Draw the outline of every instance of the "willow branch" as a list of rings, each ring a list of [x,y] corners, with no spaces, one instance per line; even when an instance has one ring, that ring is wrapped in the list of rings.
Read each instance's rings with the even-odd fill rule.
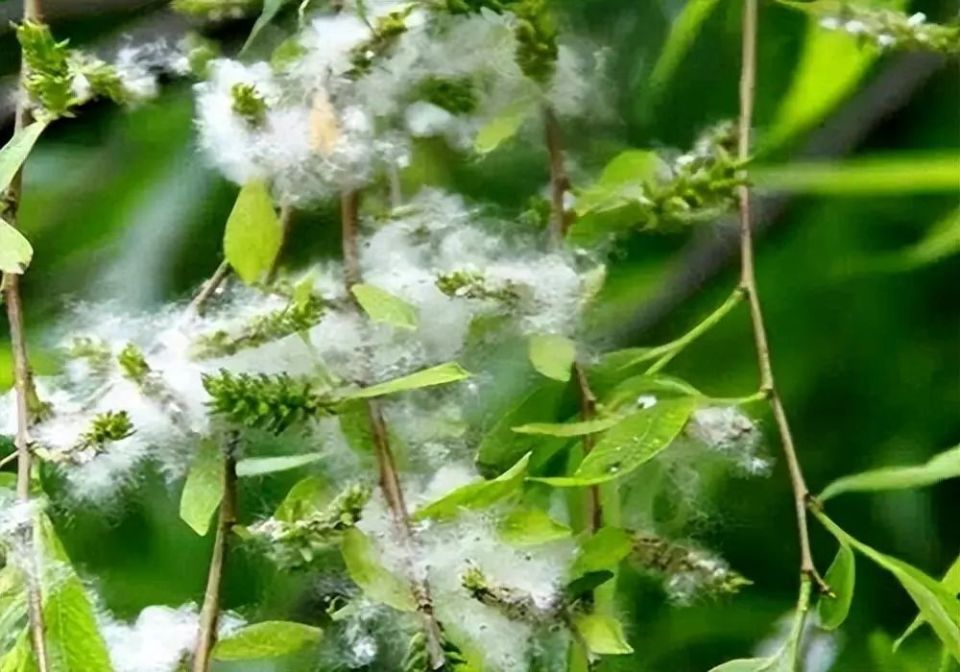
[[[203,604],[201,609],[199,629],[192,667],[192,672],[209,672],[212,652],[217,640],[217,633],[221,609],[220,598],[223,575],[233,527],[236,522],[237,494],[237,481],[235,451],[238,438],[232,435],[224,449],[222,484],[223,494],[219,509],[216,532],[209,568]]]
[[[203,315],[207,302],[219,289],[229,276],[230,272],[230,264],[224,259],[214,273],[203,285],[201,289],[189,305],[188,310],[198,315]]]
[[[775,381],[765,323],[760,302],[755,274],[749,186],[744,184],[738,187],[741,264],[741,288],[745,294],[749,305],[760,378],[760,389],[767,394],[780,437],[790,476],[796,512],[801,559],[800,568],[804,581],[816,581],[821,589],[829,590],[819,576],[813,563],[807,526],[806,505],[810,496],[797,455],[790,426]],[[738,157],[742,163],[749,159],[756,76],[756,54],[758,10],[758,0],[744,0],[741,74],[739,90],[740,102]]]
[[[17,430],[15,438],[17,461],[17,500],[24,503],[29,501],[32,464],[30,429],[35,409],[31,408],[36,396],[27,350],[20,286],[20,274],[5,274],[3,280],[4,294],[10,331],[17,413]],[[37,568],[28,566],[25,571],[29,628],[31,640],[36,658],[38,672],[48,672],[49,666],[45,638],[45,628],[41,588]],[[18,226],[17,214],[22,194],[22,168],[14,177],[5,195],[6,217],[11,226]],[[14,134],[18,133],[33,121],[28,97],[23,87],[23,81],[27,73],[27,61],[21,60],[21,89],[16,109]],[[41,8],[39,0],[26,0],[24,4],[23,21],[41,21]],[[34,548],[35,530],[33,524],[24,526],[20,534],[27,549]],[[30,551],[27,562],[35,566],[37,556]]]
[[[412,558],[414,545],[411,524],[388,433],[382,410],[376,400],[364,400],[370,426],[379,473],[379,485],[391,515],[397,535],[406,552],[408,563]],[[341,195],[342,244],[344,267],[344,279],[348,296],[352,296],[351,287],[362,281],[358,245],[359,193],[349,189]],[[446,668],[446,658],[442,647],[443,638],[440,625],[435,616],[430,588],[428,582],[415,576],[411,566],[408,575],[418,611],[422,617],[431,669],[440,670]],[[355,303],[355,307],[359,312],[360,306]]]

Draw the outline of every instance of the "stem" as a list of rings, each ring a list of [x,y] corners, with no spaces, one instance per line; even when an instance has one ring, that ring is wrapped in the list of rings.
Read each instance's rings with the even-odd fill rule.
[[[570,181],[565,166],[562,138],[559,123],[555,113],[550,106],[546,105],[543,110],[543,114],[545,130],[545,140],[549,158],[550,178],[551,212],[549,227],[551,243],[559,247],[562,243],[568,229],[570,221],[564,205],[564,196],[570,188]]]
[[[20,288],[20,276],[16,274],[5,274],[2,282],[10,331],[17,413],[17,430],[15,438],[17,466],[17,500],[23,503],[29,502],[32,467],[31,441],[29,432],[33,419],[31,400],[36,398],[27,350]],[[29,628],[31,640],[36,657],[38,672],[48,672],[49,666],[45,638],[42,592],[35,566],[29,566],[25,570]],[[18,210],[22,194],[22,167],[14,177],[5,195],[6,219],[10,225],[16,227]],[[33,121],[29,100],[22,83],[27,74],[27,63],[21,59],[21,89],[16,109],[14,135]],[[41,6],[39,0],[24,0],[23,21],[37,21],[41,19]],[[36,532],[33,525],[23,527],[21,534],[23,543],[29,548],[33,547]],[[33,553],[28,553],[26,562],[35,565],[37,559]]]
[[[807,525],[806,504],[810,496],[796,452],[788,420],[775,383],[765,323],[759,298],[755,273],[751,223],[750,190],[746,183],[738,187],[741,261],[741,288],[748,300],[760,375],[760,389],[767,393],[780,436],[790,476],[796,513],[801,557],[800,570],[806,580],[814,580],[822,591],[830,591],[817,572],[812,557]],[[758,11],[758,0],[743,0],[742,66],[739,91],[740,101],[738,158],[742,164],[749,158],[750,141],[756,78],[756,54]]]
[[[788,659],[792,670],[799,671],[801,660],[802,642],[804,626],[810,605],[811,587],[811,576],[805,573],[801,579],[800,589],[793,626],[788,640],[789,644]]]
[[[193,300],[188,308],[189,311],[202,316],[204,312],[206,303],[216,292],[225,281],[230,273],[230,264],[224,259],[214,273],[204,284],[200,291]]]
[[[364,400],[368,415],[379,473],[379,485],[393,520],[395,530],[406,553],[408,563],[412,560],[414,549],[413,532],[388,433],[382,410],[376,400]],[[350,189],[341,195],[341,214],[344,278],[348,295],[352,297],[351,287],[362,280],[359,259],[358,241],[359,193]],[[423,622],[423,627],[427,642],[427,650],[432,671],[446,669],[446,657],[443,650],[443,637],[440,625],[435,616],[429,584],[425,579],[417,578],[411,569],[408,573],[411,583],[411,589]],[[360,306],[354,302],[355,307],[359,312]]]
[[[281,242],[276,255],[266,278],[267,283],[271,283],[275,278],[279,269],[282,256],[285,249],[288,243],[293,224],[294,209],[289,205],[282,205],[280,211],[279,219],[281,226]]]
[[[223,495],[219,509],[216,533],[210,563],[204,600],[200,615],[200,624],[192,667],[192,672],[208,672],[210,668],[212,651],[217,639],[217,631],[220,613],[220,593],[230,536],[236,521],[237,495],[237,483],[235,451],[237,440],[237,435],[232,435],[228,440],[224,450],[222,483]]]

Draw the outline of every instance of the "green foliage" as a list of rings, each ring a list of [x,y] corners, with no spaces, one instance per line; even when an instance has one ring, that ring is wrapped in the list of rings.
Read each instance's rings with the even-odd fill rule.
[[[469,377],[471,374],[454,361],[439,365],[405,376],[366,387],[349,395],[349,399],[367,399],[460,381]]]
[[[633,649],[628,643],[621,624],[618,620],[610,616],[595,613],[593,614],[578,614],[573,617],[573,626],[590,652],[595,655],[622,655],[632,653]]]
[[[224,236],[224,252],[227,260],[242,280],[248,284],[257,282],[270,271],[281,246],[283,237],[282,227],[274,209],[274,205],[266,185],[259,181],[251,181],[242,187],[226,224]]]
[[[656,536],[647,534],[637,534],[633,537],[630,559],[634,564],[648,571],[652,571],[668,576],[684,575],[694,581],[699,591],[708,596],[717,597],[737,593],[743,586],[750,585],[752,582],[730,569],[723,563],[697,549]],[[852,590],[852,579],[849,588]]]
[[[571,570],[572,576],[576,578],[600,571],[613,569],[630,554],[633,546],[629,533],[620,528],[607,526],[601,528],[594,533],[585,537],[581,540],[579,552]]]
[[[537,334],[530,337],[528,344],[528,354],[532,365],[540,373],[549,378],[563,382],[570,380],[576,353],[576,347],[574,342],[564,336],[544,334]]]
[[[491,287],[482,273],[474,271],[452,271],[438,276],[435,284],[438,289],[446,295],[452,298],[460,298],[497,301],[507,306],[512,306],[519,301],[518,291],[515,286],[508,284],[502,287]]]
[[[117,361],[124,376],[139,385],[143,385],[147,380],[151,370],[142,351],[135,345],[129,342],[117,356]]]
[[[418,317],[416,309],[408,303],[397,297],[377,287],[366,284],[355,284],[349,289],[359,304],[373,321],[389,324],[398,328],[411,330],[416,329],[418,322]]]
[[[710,18],[718,4],[718,0],[691,0],[683,5],[683,9],[672,24],[665,43],[649,77],[650,86],[654,96],[658,95],[661,89],[671,81],[680,63],[689,51],[692,44],[697,38],[705,21]]]
[[[534,546],[569,537],[572,533],[569,527],[554,520],[544,511],[535,507],[524,506],[514,509],[501,520],[498,527],[499,535],[507,542],[516,546]]]
[[[177,12],[196,17],[214,20],[221,20],[227,17],[231,17],[251,15],[260,8],[261,0],[173,0],[171,6]]]
[[[390,12],[378,18],[372,30],[373,35],[369,40],[358,45],[352,50],[352,56],[351,60],[353,67],[352,75],[357,78],[369,73],[378,59],[388,52],[399,36],[407,31],[406,20],[416,6],[412,3],[401,9]]]
[[[0,219],[0,273],[22,274],[30,264],[33,254],[33,249],[30,243],[19,231],[4,220]]]
[[[373,543],[358,529],[352,528],[344,532],[341,543],[341,551],[349,576],[360,588],[368,599],[385,604],[400,611],[415,612],[416,606],[409,583],[393,575],[379,562]]]
[[[533,101],[527,100],[520,100],[506,108],[484,125],[477,133],[474,140],[474,150],[477,154],[484,155],[490,153],[503,143],[516,135],[525,122],[535,114],[537,108]]]
[[[277,434],[296,424],[312,418],[333,413],[337,401],[330,392],[317,389],[312,381],[305,379],[297,379],[285,374],[271,376],[266,374],[254,375],[243,373],[235,374],[222,369],[218,374],[210,374],[203,377],[204,388],[211,397],[209,404],[212,412],[237,425],[252,428],[259,428]]]
[[[322,455],[316,453],[312,454],[245,458],[237,462],[237,476],[242,477],[261,476],[296,469],[318,461],[322,459]]]
[[[254,85],[240,82],[233,85],[231,91],[233,112],[251,125],[257,126],[263,123],[267,110],[267,104],[263,97]]]
[[[461,575],[461,584],[472,598],[499,611],[511,620],[535,624],[541,624],[560,619],[558,608],[539,606],[530,594],[508,587],[491,584],[481,570],[475,567],[470,567]]]
[[[180,518],[200,536],[205,536],[209,529],[211,517],[221,502],[224,491],[224,460],[221,450],[213,441],[202,441],[198,447],[188,472],[181,496],[179,512]]]
[[[434,76],[429,76],[421,81],[417,87],[417,98],[431,103],[455,115],[464,115],[472,113],[478,104],[475,82],[469,77],[458,77],[454,78]]]
[[[530,455],[527,454],[511,468],[496,478],[467,484],[451,491],[439,499],[424,506],[416,511],[414,519],[436,518],[441,519],[454,517],[462,509],[479,509],[487,507],[517,493],[522,486],[526,474]]]
[[[525,434],[542,435],[558,437],[573,437],[584,436],[605,431],[619,423],[624,418],[617,416],[585,421],[561,423],[530,423],[512,428],[514,432]]]
[[[319,628],[295,622],[279,621],[267,621],[247,626],[218,641],[213,651],[213,659],[223,661],[247,660],[277,657],[291,654],[318,643],[323,633]]]
[[[547,0],[518,0],[510,4],[510,8],[517,18],[515,33],[518,42],[516,60],[522,71],[531,79],[541,84],[548,83],[555,71],[558,52],[557,41],[557,30],[554,19],[549,10]]]
[[[826,500],[841,494],[851,492],[872,492],[923,487],[931,485],[947,479],[960,477],[960,445],[932,457],[929,461],[921,465],[897,467],[886,467],[840,478],[827,486],[818,497],[822,500]]]
[[[81,437],[81,441],[84,446],[95,447],[100,447],[109,442],[120,441],[132,435],[135,430],[127,412],[122,410],[120,411],[109,411],[97,415],[93,420],[90,427]]]
[[[822,595],[818,604],[819,621],[820,627],[829,630],[833,630],[841,626],[848,615],[853,596],[855,583],[855,557],[852,549],[847,545],[841,544],[837,555],[823,578],[834,595]]]
[[[421,630],[411,637],[402,665],[403,672],[435,672],[435,668],[430,659],[426,636]],[[443,635],[441,645],[445,660],[445,666],[438,672],[455,672],[459,669],[463,669],[467,662],[460,648],[447,637]]]
[[[21,168],[47,124],[43,122],[37,121],[16,132],[12,138],[5,144],[0,152],[0,191],[5,191]],[[0,249],[5,248],[9,243],[5,243]]]
[[[241,53],[249,49],[263,29],[272,21],[287,2],[287,0],[264,0],[262,10],[250,32],[242,48]],[[183,4],[183,0],[175,0],[174,5]]]

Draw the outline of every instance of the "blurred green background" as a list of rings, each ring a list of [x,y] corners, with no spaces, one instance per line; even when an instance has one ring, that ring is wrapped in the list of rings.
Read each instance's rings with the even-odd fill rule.
[[[908,162],[918,185],[879,191],[864,190],[856,179],[836,178],[831,193],[766,194],[761,202],[758,273],[772,341],[774,364],[810,486],[816,491],[838,476],[881,465],[919,462],[960,441],[960,254],[919,261],[908,251],[958,205],[958,188],[926,188],[927,154],[960,162],[960,75],[956,63],[923,55],[880,55],[858,48],[852,39],[826,40],[800,12],[763,1],[756,128],[765,163],[816,157],[839,162],[870,155]],[[56,369],[49,346],[59,315],[77,300],[110,300],[143,311],[189,294],[220,262],[220,235],[237,189],[208,168],[195,145],[189,82],[169,82],[158,100],[129,112],[98,104],[50,128],[27,163],[21,221],[36,253],[23,287],[32,357],[41,373]],[[719,0],[695,41],[662,82],[650,77],[683,0],[563,0],[566,23],[610,50],[610,101],[596,101],[598,115],[611,104],[615,112],[595,124],[589,118],[568,132],[575,177],[587,175],[623,147],[686,147],[704,126],[737,116],[740,2]],[[628,629],[636,654],[602,669],[699,672],[727,658],[744,655],[795,602],[797,552],[790,490],[781,459],[770,479],[730,479],[712,494],[711,516],[697,536],[755,583],[735,599],[671,608],[650,582],[628,573],[623,580]],[[56,518],[70,553],[118,617],[132,617],[146,604],[177,604],[202,598],[209,540],[199,539],[177,518],[177,492],[144,478],[144,495],[103,512],[64,511]],[[727,227],[721,223],[685,235],[638,235],[615,257],[608,286],[592,322],[598,342],[623,346],[657,343],[683,332],[722,300],[737,280]],[[829,505],[832,517],[865,542],[939,576],[960,552],[960,529],[956,516],[960,493],[954,480],[923,491],[841,497]],[[853,614],[842,631],[836,671],[926,671],[932,640],[918,636],[898,662],[887,659],[884,635],[896,637],[915,614],[911,601],[890,576],[861,562]],[[408,180],[444,184],[509,211],[522,206],[547,180],[544,151],[516,141],[482,162],[468,161],[435,144],[423,144]],[[252,19],[207,26],[169,15],[164,2],[51,3],[49,14],[57,35],[88,46],[115,45],[129,29],[175,37],[189,27],[202,29],[232,50],[243,40]],[[742,309],[678,359],[674,370],[717,396],[742,394],[755,387],[756,373],[746,312]],[[278,576],[262,561],[241,551],[228,570],[225,603],[231,609],[266,601],[254,615],[287,615],[308,607],[309,580]],[[289,264],[336,252],[332,209],[300,214]],[[17,48],[9,28],[3,28],[0,60],[9,92],[17,70]],[[909,5],[935,19],[957,18],[956,0],[927,0]],[[813,523],[813,543],[819,568],[826,569],[836,544]],[[0,387],[10,385],[8,341],[0,339]],[[271,502],[290,484],[280,482],[246,498]],[[779,458],[774,427],[765,419],[770,454]],[[6,19],[17,16],[17,3],[6,2]],[[2,112],[9,134],[10,96]]]

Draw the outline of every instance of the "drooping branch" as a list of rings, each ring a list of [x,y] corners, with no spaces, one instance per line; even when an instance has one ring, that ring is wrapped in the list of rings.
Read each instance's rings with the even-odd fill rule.
[[[369,421],[379,473],[379,485],[394,523],[394,528],[410,563],[414,549],[413,536],[407,508],[382,410],[376,400],[364,400]],[[343,274],[348,296],[352,296],[350,288],[363,280],[359,262],[358,234],[359,224],[359,192],[348,190],[341,195],[341,221],[344,270]],[[440,625],[435,616],[430,588],[427,580],[416,577],[411,568],[408,574],[418,611],[422,618],[427,650],[432,670],[446,669],[446,658],[443,647],[443,637]],[[360,310],[359,304],[355,304],[355,309]]]
[[[3,278],[4,298],[7,308],[13,362],[17,415],[17,430],[15,438],[17,461],[17,500],[23,503],[29,502],[32,465],[30,429],[36,413],[36,396],[27,349],[20,285],[20,274],[5,274]],[[49,666],[45,638],[42,592],[36,567],[28,566],[25,571],[29,630],[37,665],[38,672],[48,672]],[[18,226],[18,211],[22,193],[22,169],[14,177],[4,197],[5,217],[11,226]],[[27,94],[23,89],[23,82],[27,75],[27,63],[23,58],[20,71],[21,87],[15,115],[15,134],[21,131],[33,121]],[[41,8],[39,0],[26,0],[24,4],[23,21],[41,21]],[[36,531],[31,524],[23,526],[21,533],[25,548],[34,550]],[[29,550],[25,555],[29,564],[36,565],[36,552]]]
[[[235,434],[229,437],[223,451],[222,498],[220,505],[203,604],[201,609],[199,631],[192,666],[192,672],[209,672],[213,648],[216,643],[221,607],[221,586],[233,528],[236,522],[237,502],[237,481],[235,452],[238,439]]]
[[[768,397],[780,437],[790,476],[796,512],[801,559],[800,568],[803,582],[816,581],[821,589],[829,590],[818,574],[813,562],[808,534],[806,510],[809,494],[797,455],[790,426],[775,382],[765,322],[759,297],[755,271],[751,221],[750,190],[746,183],[738,187],[741,265],[740,286],[748,301],[760,377],[760,388]],[[743,9],[742,60],[739,90],[740,110],[738,129],[738,157],[743,164],[749,159],[756,79],[758,0],[744,0]]]

